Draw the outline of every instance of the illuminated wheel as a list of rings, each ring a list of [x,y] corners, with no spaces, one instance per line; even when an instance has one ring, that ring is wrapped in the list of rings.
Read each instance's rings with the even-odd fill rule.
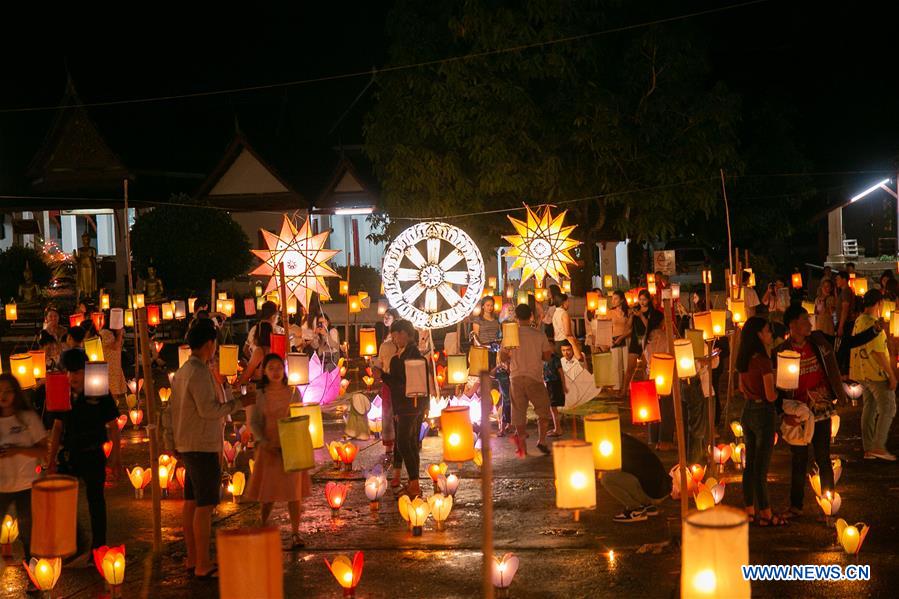
[[[382,279],[387,300],[403,319],[409,320],[417,329],[438,329],[456,324],[469,315],[481,299],[485,277],[483,258],[473,240],[459,228],[441,222],[427,222],[414,225],[403,231],[387,248],[382,268]]]

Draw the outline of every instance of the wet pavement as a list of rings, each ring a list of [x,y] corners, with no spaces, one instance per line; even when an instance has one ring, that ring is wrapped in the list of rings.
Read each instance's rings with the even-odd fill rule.
[[[517,459],[509,439],[495,439],[494,537],[496,553],[514,552],[522,561],[510,591],[512,597],[675,597],[678,593],[680,562],[679,543],[679,503],[670,499],[661,506],[661,515],[644,522],[622,525],[610,520],[621,508],[600,488],[596,510],[581,512],[580,521],[554,507],[551,457],[538,456],[531,437],[531,453],[526,460]],[[324,484],[334,475],[327,452],[319,449],[313,494],[306,502],[301,529],[306,548],[283,554],[286,597],[341,597],[342,593],[322,559],[364,550],[365,566],[357,597],[476,597],[480,591],[480,482],[478,469],[470,462],[457,471],[462,479],[445,531],[438,532],[430,519],[421,537],[412,537],[388,491],[378,512],[372,512],[363,489],[362,470],[374,466],[384,455],[379,441],[360,441],[354,479],[345,506],[333,520],[324,497]],[[860,407],[841,409],[842,423],[832,454],[843,459],[843,472],[837,488],[844,501],[839,515],[851,523],[863,520],[873,527],[858,558],[847,557],[836,543],[834,530],[817,517],[820,511],[806,482],[805,516],[784,528],[750,530],[751,562],[759,564],[871,564],[870,582],[753,582],[753,596],[893,597],[899,580],[899,513],[899,465],[861,460],[859,429]],[[216,597],[217,582],[200,582],[187,575],[182,567],[184,548],[180,533],[180,489],[162,502],[164,551],[155,560],[150,552],[152,535],[149,492],[138,500],[125,476],[107,490],[110,544],[126,543],[128,564],[121,597]],[[104,583],[94,568],[64,568],[54,596],[86,598],[104,596]],[[771,501],[776,510],[788,506],[789,449],[782,441],[776,447],[770,475]],[[252,526],[258,523],[258,506],[226,499],[216,511],[216,527]],[[124,433],[123,465],[149,465],[148,448],[143,431],[132,431],[129,424]],[[23,569],[8,560],[0,578],[0,596],[21,597],[27,579]],[[740,474],[730,463],[723,478],[728,482],[724,503],[741,507]],[[421,469],[440,460],[442,448],[439,437],[424,438]],[[283,506],[277,506],[273,515],[286,544],[290,525]],[[645,429],[629,425],[629,411],[621,410],[624,430],[645,438]],[[326,423],[327,440],[338,438],[343,430],[339,422]],[[664,452],[661,457],[669,467],[676,461],[676,452]],[[425,495],[431,495],[432,485],[426,474],[421,483]],[[238,455],[237,467],[246,469],[249,454]],[[566,418],[566,437],[571,437],[571,422]],[[895,433],[890,446],[899,448]]]

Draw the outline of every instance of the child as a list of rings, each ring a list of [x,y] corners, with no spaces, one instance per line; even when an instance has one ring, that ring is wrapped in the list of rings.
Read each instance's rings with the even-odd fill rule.
[[[29,539],[31,530],[31,485],[37,477],[36,471],[39,459],[46,455],[47,447],[47,438],[46,431],[37,413],[31,409],[17,380],[9,373],[0,374],[0,515],[8,512],[10,505],[15,505],[19,531],[24,549],[24,558],[26,562],[30,559]]]
[[[278,419],[290,417],[290,404],[294,397],[294,389],[287,385],[284,362],[279,355],[271,353],[266,355],[262,363],[262,377],[256,392],[256,404],[251,417],[250,426],[256,441],[256,462],[247,493],[247,498],[262,503],[261,514],[262,526],[266,525],[275,502],[287,502],[292,531],[290,550],[305,547],[299,535],[300,516],[302,511],[302,500],[311,493],[311,479],[308,471],[296,472],[284,472],[278,428]]]
[[[544,362],[544,382],[550,397],[550,406],[553,423],[553,430],[547,433],[547,437],[560,437],[562,433],[558,409],[565,406],[565,395],[567,391],[566,387],[565,378],[559,354],[553,353],[549,360]],[[561,347],[571,347],[569,340],[563,340],[559,343]]]

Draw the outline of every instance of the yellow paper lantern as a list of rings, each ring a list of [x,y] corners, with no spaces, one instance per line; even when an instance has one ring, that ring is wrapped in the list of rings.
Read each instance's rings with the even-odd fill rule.
[[[596,387],[615,386],[618,382],[614,367],[614,361],[611,352],[597,352],[592,355],[593,365],[594,383]]]
[[[11,372],[23,389],[29,389],[35,387],[36,384],[34,372],[33,358],[29,353],[15,354],[10,357],[10,362]]]
[[[519,335],[519,323],[512,321],[502,323],[502,347],[507,348],[518,348],[520,344]]]
[[[715,335],[713,330],[712,317],[712,312],[708,311],[703,312],[697,312],[693,314],[693,325],[694,329],[702,331],[703,337],[705,339],[712,339]]]
[[[59,557],[47,559],[35,557],[31,559],[29,563],[24,565],[30,577],[39,591],[51,591],[55,586],[61,573],[62,561]]]
[[[13,302],[6,304],[5,309],[6,320],[11,321],[16,321],[18,317],[17,314],[17,305]]]
[[[837,534],[837,538],[846,553],[852,555],[857,555],[868,532],[870,527],[864,523],[860,522],[850,526],[844,519],[840,518],[835,523]]]
[[[174,319],[174,308],[172,302],[166,302],[161,305],[161,316],[162,320],[167,321]]]
[[[656,390],[659,395],[669,395],[672,391],[672,387],[674,368],[674,356],[666,353],[656,353],[651,356],[650,371],[650,379],[654,381],[656,385]]]
[[[785,350],[777,354],[776,387],[786,390],[794,390],[798,388],[800,371],[800,365],[801,355],[797,352],[790,350]]]
[[[89,361],[105,361],[101,338],[97,337],[93,337],[84,340],[84,347]]]
[[[41,557],[64,557],[72,555],[76,552],[76,530],[78,507],[78,480],[72,476],[53,475],[36,479],[32,484],[31,502],[32,512],[32,523],[30,549],[33,555]]]
[[[712,332],[715,337],[719,337],[725,335],[726,331],[726,311],[722,310],[711,310]]]
[[[124,327],[134,327],[134,313],[132,309],[126,309],[124,312]]]
[[[597,292],[586,292],[586,302],[587,310],[595,312],[598,308],[599,304],[600,294]]]
[[[237,471],[232,476],[230,485],[232,496],[235,498],[242,496],[245,489],[246,479],[244,473],[241,471]]]
[[[729,301],[729,305],[734,323],[740,323],[746,321],[746,316],[745,299],[739,299],[731,298]]]
[[[482,347],[472,346],[469,351],[469,373],[475,376],[479,375],[480,373],[489,371],[489,353],[487,347]]]
[[[315,466],[312,440],[310,432],[310,420],[309,415],[278,419],[278,426],[284,470],[288,472],[307,470]]]
[[[348,298],[349,313],[357,313],[361,312],[362,308],[361,302],[358,295],[349,295]]]
[[[349,292],[349,282],[345,280],[341,280],[339,283],[339,295],[347,296]]]
[[[190,358],[192,353],[190,346],[186,344],[183,344],[178,346],[178,354],[179,368],[183,366]]]
[[[288,384],[293,385],[305,385],[309,384],[309,364],[310,360],[308,355],[300,353],[287,353]]]
[[[124,580],[126,562],[124,552],[124,546],[116,547],[104,547],[94,550],[95,562],[99,560],[99,567],[106,582],[112,587],[116,587],[122,584]],[[98,554],[103,556],[98,558]]]
[[[296,315],[298,310],[298,302],[296,296],[289,296],[287,304],[287,311],[288,315]]]
[[[467,360],[465,354],[447,354],[447,364],[448,380],[451,384],[456,385],[464,384],[467,380],[468,376]]]
[[[320,404],[314,403],[292,403],[290,406],[290,413],[291,417],[304,416],[308,417],[309,421],[308,425],[311,441],[313,448],[320,448],[324,447],[323,425],[322,413]]]
[[[219,374],[226,376],[236,376],[238,371],[238,346],[236,345],[225,344],[219,347]]]
[[[474,441],[473,430],[470,418],[470,407],[465,405],[449,406],[442,410],[440,418],[443,441],[443,460],[450,462],[462,462],[474,459]]]
[[[575,440],[553,442],[553,458],[557,508],[578,510],[596,508],[596,495],[593,452],[591,444],[583,441]]]
[[[272,599],[283,599],[283,557],[279,530],[273,526],[264,528],[218,529],[216,533],[216,543],[219,571],[219,598],[224,599],[247,599],[253,597]]]
[[[683,527],[681,581],[681,595],[682,599],[703,598],[737,599],[750,597],[751,591],[750,582],[743,579],[741,567],[749,563],[748,530],[748,520],[745,512],[734,508],[719,506],[702,511],[692,512],[686,517]]]
[[[133,300],[129,300],[129,306],[134,309],[139,309],[145,307],[145,295],[142,293],[138,293],[133,296]]]
[[[526,290],[518,290],[516,297],[517,304],[527,304],[529,295]]]
[[[604,275],[603,280],[603,284],[606,289],[610,289],[613,288],[614,284],[614,279],[612,275]]]
[[[687,339],[676,339],[674,343],[675,358],[678,376],[681,378],[690,378],[697,374],[693,349],[693,345],[691,341]]]
[[[195,306],[198,298],[194,297],[189,297],[187,300],[187,309],[188,313],[193,314],[195,310]]]
[[[430,512],[430,504],[420,497],[416,497],[408,507],[408,514],[413,536],[421,536],[422,532],[422,528]]]
[[[618,414],[589,414],[584,418],[585,440],[592,445],[594,469],[602,471],[611,470],[617,470],[621,468],[621,443],[620,420]]]
[[[332,574],[343,589],[345,597],[354,597],[354,590],[360,581],[363,569],[364,562],[363,553],[357,551],[354,555],[352,562],[346,555],[337,555],[330,564],[326,558],[325,562]]]
[[[360,355],[362,356],[371,357],[376,356],[378,352],[376,337],[376,330],[373,328],[362,328],[359,332]]]
[[[707,269],[702,271],[702,275],[703,283],[706,285],[711,285],[712,281],[712,271],[709,269]]]
[[[685,338],[691,342],[694,358],[706,356],[708,355],[708,347],[705,341],[705,335],[702,330],[694,329],[687,329],[685,332]]]
[[[881,316],[886,321],[891,321],[892,314],[895,310],[896,305],[894,301],[888,300],[883,300],[883,304]]]
[[[32,359],[33,371],[35,379],[44,379],[46,376],[46,353],[42,350],[33,350],[28,352]]]

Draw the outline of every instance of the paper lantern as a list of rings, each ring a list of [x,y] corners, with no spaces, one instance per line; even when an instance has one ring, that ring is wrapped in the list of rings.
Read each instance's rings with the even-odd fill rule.
[[[428,502],[431,514],[435,522],[437,531],[443,531],[445,528],[445,522],[451,511],[455,499],[451,496],[446,496],[439,493],[433,495],[428,498]]]
[[[74,313],[69,318],[69,322],[70,328],[72,328],[80,326],[84,319],[84,313]]]
[[[132,426],[137,427],[141,424],[143,417],[143,410],[139,409],[131,409],[129,412],[129,419],[131,420]]]
[[[703,339],[712,339],[715,335],[713,329],[712,318],[712,314],[709,310],[704,312],[697,312],[693,314],[693,325],[694,329],[702,331]]]
[[[160,311],[159,306],[154,304],[146,307],[147,315],[147,322],[149,326],[158,326],[160,323]]]
[[[407,397],[425,397],[428,395],[427,370],[427,362],[423,359],[409,359],[404,362],[406,380],[405,391]]]
[[[611,289],[614,285],[614,279],[612,275],[604,275],[603,280],[603,286],[607,289]]]
[[[678,300],[680,296],[681,287],[679,283],[671,283],[669,288],[671,293],[671,299]]]
[[[174,475],[174,469],[171,465],[161,464],[158,467],[158,480],[160,488],[165,492],[168,488],[169,484]]]
[[[430,504],[420,497],[416,497],[408,507],[407,514],[408,514],[413,536],[421,536],[423,526],[430,512]]]
[[[278,429],[284,470],[290,472],[312,469],[315,465],[312,440],[310,432],[310,417],[305,415],[278,419]]]
[[[801,289],[803,286],[802,277],[800,273],[796,272],[791,275],[791,284],[794,289]]]
[[[454,496],[458,488],[460,480],[456,474],[449,473],[449,474],[439,474],[436,481],[437,486],[441,493],[445,495]]]
[[[489,365],[489,353],[487,347],[480,347],[472,346],[469,351],[469,373],[476,376],[483,372],[487,372],[490,370]]]
[[[23,564],[29,577],[39,591],[51,591],[55,586],[61,573],[62,565],[62,561],[59,557],[47,559],[34,557],[27,564],[23,562]]]
[[[365,484],[365,490],[366,496],[373,505],[371,507],[372,511],[376,511],[378,508],[378,502],[383,497],[386,492],[387,486],[387,481],[386,477],[382,475],[378,476],[373,475],[368,477]]]
[[[232,317],[235,312],[235,302],[233,298],[223,299],[220,312],[228,318]]]
[[[279,530],[273,526],[263,528],[218,529],[216,533],[216,549],[219,573],[219,598],[224,599],[246,599],[252,597],[272,599],[283,599],[283,557]]]
[[[288,384],[293,385],[309,385],[309,367],[310,359],[308,355],[300,353],[288,353],[287,358]]]
[[[162,320],[166,321],[173,320],[174,316],[174,308],[172,302],[167,302],[162,304],[161,305],[161,316]]]
[[[714,498],[710,490],[703,485],[701,485],[698,491],[694,493],[694,500],[697,510],[703,511],[714,507],[715,503]]]
[[[439,464],[434,463],[427,465],[426,472],[431,479],[435,484],[440,475],[444,475],[448,470],[448,466],[444,461]]]
[[[592,325],[594,328],[594,344],[601,347],[611,347],[613,340],[613,328],[611,319],[599,316],[592,321]]]
[[[105,361],[101,338],[97,337],[93,337],[84,340],[84,346],[85,352],[89,361]]]
[[[601,316],[606,316],[608,313],[608,299],[604,297],[598,297],[597,302],[596,315]]]
[[[42,350],[32,350],[28,352],[32,357],[33,371],[36,379],[44,379],[46,376],[46,353]]]
[[[108,363],[101,361],[97,362],[89,362],[85,365],[84,384],[84,392],[87,397],[99,397],[109,394],[108,377]]]
[[[94,563],[98,571],[112,588],[123,584],[126,564],[125,557],[125,547],[122,545],[117,547],[102,546],[93,550],[93,555]]]
[[[618,382],[618,378],[614,368],[614,361],[611,352],[597,352],[592,355],[594,382],[595,386],[599,388],[607,386],[615,386]]]
[[[656,295],[657,289],[656,284],[653,280],[653,282],[648,282],[647,285],[647,290],[650,295]]]
[[[469,406],[465,405],[458,405],[445,407],[440,415],[441,431],[443,438],[443,460],[450,462],[461,462],[472,460],[474,456],[474,439]]]
[[[556,492],[556,508],[578,510],[596,508],[596,495],[593,452],[591,444],[583,441],[575,440],[555,441],[552,449]]]
[[[139,499],[143,497],[144,488],[149,484],[152,478],[152,472],[150,468],[145,469],[139,466],[130,470],[126,469],[126,473],[135,491],[135,498]]]
[[[11,372],[23,389],[32,389],[36,384],[34,373],[33,358],[29,353],[15,354],[10,357],[10,364]]]
[[[327,502],[332,511],[332,517],[336,517],[339,513],[339,509],[345,504],[346,498],[349,488],[347,484],[343,483],[336,483],[332,481],[326,484],[325,490],[325,494]]]
[[[349,282],[345,280],[339,280],[339,295],[343,296],[347,296],[349,292]]]
[[[290,417],[303,416],[309,417],[309,431],[313,448],[320,448],[324,447],[323,427],[323,422],[321,408],[320,404],[314,403],[294,403],[290,405]]]
[[[19,535],[18,524],[17,519],[12,517],[10,514],[6,514],[3,519],[2,524],[0,524],[0,545],[9,546],[17,540]]]
[[[344,590],[344,597],[350,598],[355,596],[355,589],[360,582],[363,569],[364,561],[362,552],[357,551],[354,555],[352,563],[346,555],[339,555],[334,558],[333,562],[329,562],[325,558],[325,563],[337,581]]]
[[[186,344],[183,344],[178,346],[178,355],[179,369],[190,359],[192,352],[190,346]]]
[[[519,567],[519,558],[511,553],[506,553],[500,558],[494,556],[491,567],[492,575],[492,583],[495,588],[502,590],[506,589],[510,586]]]
[[[246,479],[244,473],[239,470],[232,475],[228,490],[232,495],[232,497],[235,501],[244,494]]]
[[[620,422],[618,414],[588,414],[584,419],[585,440],[592,445],[594,469],[602,471],[609,470],[617,470],[621,468],[621,441]]]
[[[519,324],[513,321],[509,321],[502,324],[502,348],[518,348],[520,344],[519,335]]]
[[[382,317],[388,311],[389,305],[386,299],[379,299],[377,305],[377,314]]]
[[[294,296],[289,296],[287,303],[287,315],[296,315],[298,310],[298,299]]]
[[[238,345],[219,345],[219,374],[226,376],[236,376],[238,372]]]
[[[712,271],[709,269],[707,269],[702,271],[702,279],[704,284],[707,285],[711,285],[712,281]]]
[[[743,437],[743,429],[742,424],[739,420],[735,420],[730,423],[730,427],[736,439]]]
[[[672,391],[672,385],[674,370],[674,356],[666,353],[656,353],[651,355],[650,370],[650,379],[655,382],[656,388],[658,395],[670,395]]]
[[[134,327],[134,313],[132,309],[128,309],[124,311],[124,327]]]
[[[282,360],[286,360],[287,348],[287,338],[286,334],[272,333],[270,335],[271,352],[280,356]]]
[[[831,436],[832,440],[835,439],[840,427],[841,421],[839,414],[833,414],[831,417]]]
[[[849,282],[851,287],[856,295],[862,296],[867,293],[868,289],[868,283],[866,278],[862,277],[863,278],[851,278]]]
[[[74,477],[59,475],[51,475],[46,477],[35,479],[32,485],[31,499],[32,521],[30,548],[31,554],[40,557],[66,557],[76,553],[76,532],[78,496],[78,480]]]
[[[843,548],[846,553],[850,555],[857,555],[870,528],[865,523],[859,522],[853,525],[849,525],[844,519],[841,518],[836,521],[835,525],[837,533],[837,540]]]
[[[586,292],[586,302],[587,310],[595,312],[598,308],[599,304],[600,294],[597,292]]]
[[[884,320],[890,322],[892,315],[895,310],[896,306],[895,302],[890,300],[883,300],[883,305],[881,315]]]
[[[195,310],[195,306],[198,299],[199,298],[193,297],[189,297],[187,300],[187,310],[189,314],[193,314]]]
[[[749,598],[751,593],[750,582],[742,577],[741,566],[749,564],[748,529],[748,519],[744,511],[733,508],[721,506],[688,514],[684,522],[682,537],[681,598],[685,599],[700,598]]]
[[[660,410],[657,390],[655,381],[650,380],[646,381],[631,381],[630,388],[632,419],[632,423],[636,424],[641,423],[655,422],[660,420]]]
[[[726,311],[722,310],[711,310],[712,333],[717,338],[726,334]]]
[[[691,341],[687,339],[678,339],[673,342],[675,359],[677,369],[677,373],[680,378],[689,378],[697,375],[693,350],[693,345]]]
[[[351,471],[352,469],[352,465],[358,453],[358,448],[354,443],[347,441],[349,442],[338,444],[338,455],[342,464],[347,467],[346,470]]]
[[[832,492],[828,490],[824,492],[821,496],[816,496],[816,500],[826,517],[830,517],[835,515],[839,512],[841,505],[841,498],[840,494],[836,492]]]
[[[13,302],[6,304],[5,309],[6,320],[11,321],[16,321],[18,317],[17,314],[17,305]]]
[[[467,360],[465,354],[447,354],[447,366],[448,380],[450,384],[457,385],[463,384],[467,381],[468,375]]]
[[[129,307],[136,309],[145,308],[145,294],[141,293],[137,293],[131,298],[129,298]]]
[[[377,356],[378,350],[376,335],[376,330],[373,328],[361,328],[359,334],[360,356],[369,357]]]
[[[799,353],[791,350],[785,350],[777,354],[776,387],[786,390],[793,390],[798,389],[800,369],[800,361],[801,357]]]
[[[110,313],[109,326],[110,330],[119,330],[124,328],[124,310],[121,308],[111,308]]]
[[[362,305],[358,295],[348,295],[348,301],[349,311],[351,314],[358,313],[362,311]]]
[[[733,323],[743,323],[746,319],[745,299],[735,299],[731,298],[729,302]]]
[[[45,385],[46,393],[46,409],[51,412],[59,412],[71,410],[71,393],[67,375],[60,372],[52,372],[47,374]]]

